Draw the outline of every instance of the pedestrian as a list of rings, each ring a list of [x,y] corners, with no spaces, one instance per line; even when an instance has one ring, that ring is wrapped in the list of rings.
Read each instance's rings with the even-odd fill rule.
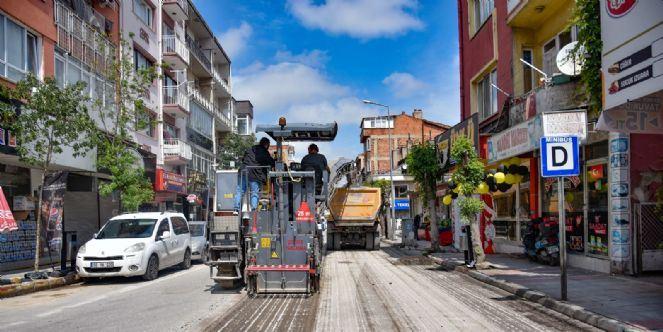
[[[267,175],[270,169],[275,166],[275,160],[271,156],[268,150],[271,143],[268,138],[263,137],[257,144],[246,150],[241,160],[240,175],[236,191],[234,209],[234,214],[237,215],[241,209],[242,197],[246,191],[248,186],[250,190],[250,204],[251,210],[257,209],[260,189],[267,181]]]
[[[421,216],[422,215],[418,214],[416,215],[415,215],[413,223],[414,239],[417,241],[419,241],[418,229],[419,229],[421,221]]]

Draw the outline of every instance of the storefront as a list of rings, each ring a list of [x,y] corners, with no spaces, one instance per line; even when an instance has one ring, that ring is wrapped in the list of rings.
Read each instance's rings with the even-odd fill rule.
[[[154,185],[155,193],[155,203],[158,207],[159,211],[169,210],[170,211],[175,211],[187,214],[188,203],[186,203],[187,189],[187,182],[185,176],[173,172],[169,172],[157,167]]]

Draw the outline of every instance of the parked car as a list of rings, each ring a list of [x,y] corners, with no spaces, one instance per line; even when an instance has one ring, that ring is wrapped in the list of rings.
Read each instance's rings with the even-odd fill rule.
[[[191,238],[192,259],[196,260],[205,261],[207,256],[208,241],[207,240],[207,221],[189,221],[189,226]]]
[[[171,212],[148,212],[145,213],[124,214],[111,218],[92,239],[79,248],[76,259],[76,268],[80,277],[141,276],[146,280],[156,279],[160,270],[177,265],[184,269],[188,269],[191,265],[192,254],[190,233],[186,219],[183,214]]]

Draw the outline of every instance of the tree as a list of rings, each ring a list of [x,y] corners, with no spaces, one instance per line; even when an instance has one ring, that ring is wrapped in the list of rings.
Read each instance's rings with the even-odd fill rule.
[[[227,169],[235,167],[238,167],[246,150],[256,143],[256,138],[254,134],[246,136],[231,132],[224,138],[221,149],[217,153],[220,160],[220,169]],[[230,165],[234,163],[235,166]]]
[[[74,157],[85,155],[92,147],[89,134],[94,126],[85,104],[86,100],[83,96],[84,84],[80,83],[60,88],[54,78],[48,77],[41,81],[31,74],[18,83],[14,89],[3,88],[2,94],[16,100],[22,102],[21,111],[18,117],[16,110],[12,105],[0,102],[0,109],[3,123],[16,137],[18,143],[17,152],[20,160],[36,168],[41,171],[36,218],[36,240],[34,268],[36,272],[39,268],[39,254],[41,243],[41,220],[42,190],[45,178],[53,169],[53,160],[55,156],[62,153],[65,149],[70,149]]]
[[[456,163],[456,169],[452,174],[452,180],[458,187],[458,193],[460,196],[458,204],[460,211],[461,220],[465,223],[470,225],[472,236],[472,247],[475,254],[478,269],[482,268],[485,261],[485,257],[480,236],[480,232],[479,221],[477,216],[484,208],[484,204],[482,200],[472,196],[482,182],[484,177],[484,165],[478,158],[477,153],[471,140],[464,136],[460,136],[453,142],[451,150],[450,156]]]
[[[583,90],[587,93],[589,101],[589,115],[597,119],[602,109],[602,89],[601,68],[602,50],[601,27],[600,21],[601,11],[601,5],[599,1],[593,0],[576,0],[573,16],[574,25],[577,27],[578,43],[572,52],[574,57],[576,56],[583,60],[583,69],[580,75],[583,86]]]
[[[387,227],[382,224],[383,219],[388,212],[388,202],[390,201],[391,189],[391,181],[384,179],[373,180],[375,181],[366,182],[362,185],[375,188],[380,188],[381,192],[381,199],[382,203],[379,213],[380,213],[381,227]],[[386,232],[386,228],[381,231],[383,231],[385,237],[387,236]]]
[[[436,228],[438,224],[435,199],[436,185],[436,180],[442,176],[442,169],[439,165],[435,147],[431,142],[423,142],[425,143],[413,146],[406,158],[407,170],[414,178],[424,199],[425,205],[429,211],[431,232],[431,251],[439,251],[438,232]]]
[[[159,77],[157,71],[158,65],[136,68],[133,58],[133,50],[126,41],[121,41],[119,56],[113,58],[108,61],[104,75],[108,83],[104,89],[104,93],[92,102],[93,114],[97,122],[99,130],[95,131],[93,138],[98,150],[97,168],[110,174],[110,181],[102,182],[99,187],[100,194],[106,196],[118,191],[123,211],[136,211],[141,204],[152,200],[154,194],[151,183],[147,177],[142,167],[138,166],[142,161],[137,157],[134,149],[137,145],[133,137],[134,132],[154,126],[155,121],[143,101],[148,90]]]

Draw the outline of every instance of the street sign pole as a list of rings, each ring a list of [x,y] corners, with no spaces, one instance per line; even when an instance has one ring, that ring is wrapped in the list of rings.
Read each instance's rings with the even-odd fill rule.
[[[560,268],[561,272],[560,276],[561,282],[561,299],[565,301],[567,300],[567,277],[566,246],[566,230],[564,200],[564,177],[558,177],[558,206],[559,216],[558,220],[559,228],[559,241],[558,239],[559,246]]]

